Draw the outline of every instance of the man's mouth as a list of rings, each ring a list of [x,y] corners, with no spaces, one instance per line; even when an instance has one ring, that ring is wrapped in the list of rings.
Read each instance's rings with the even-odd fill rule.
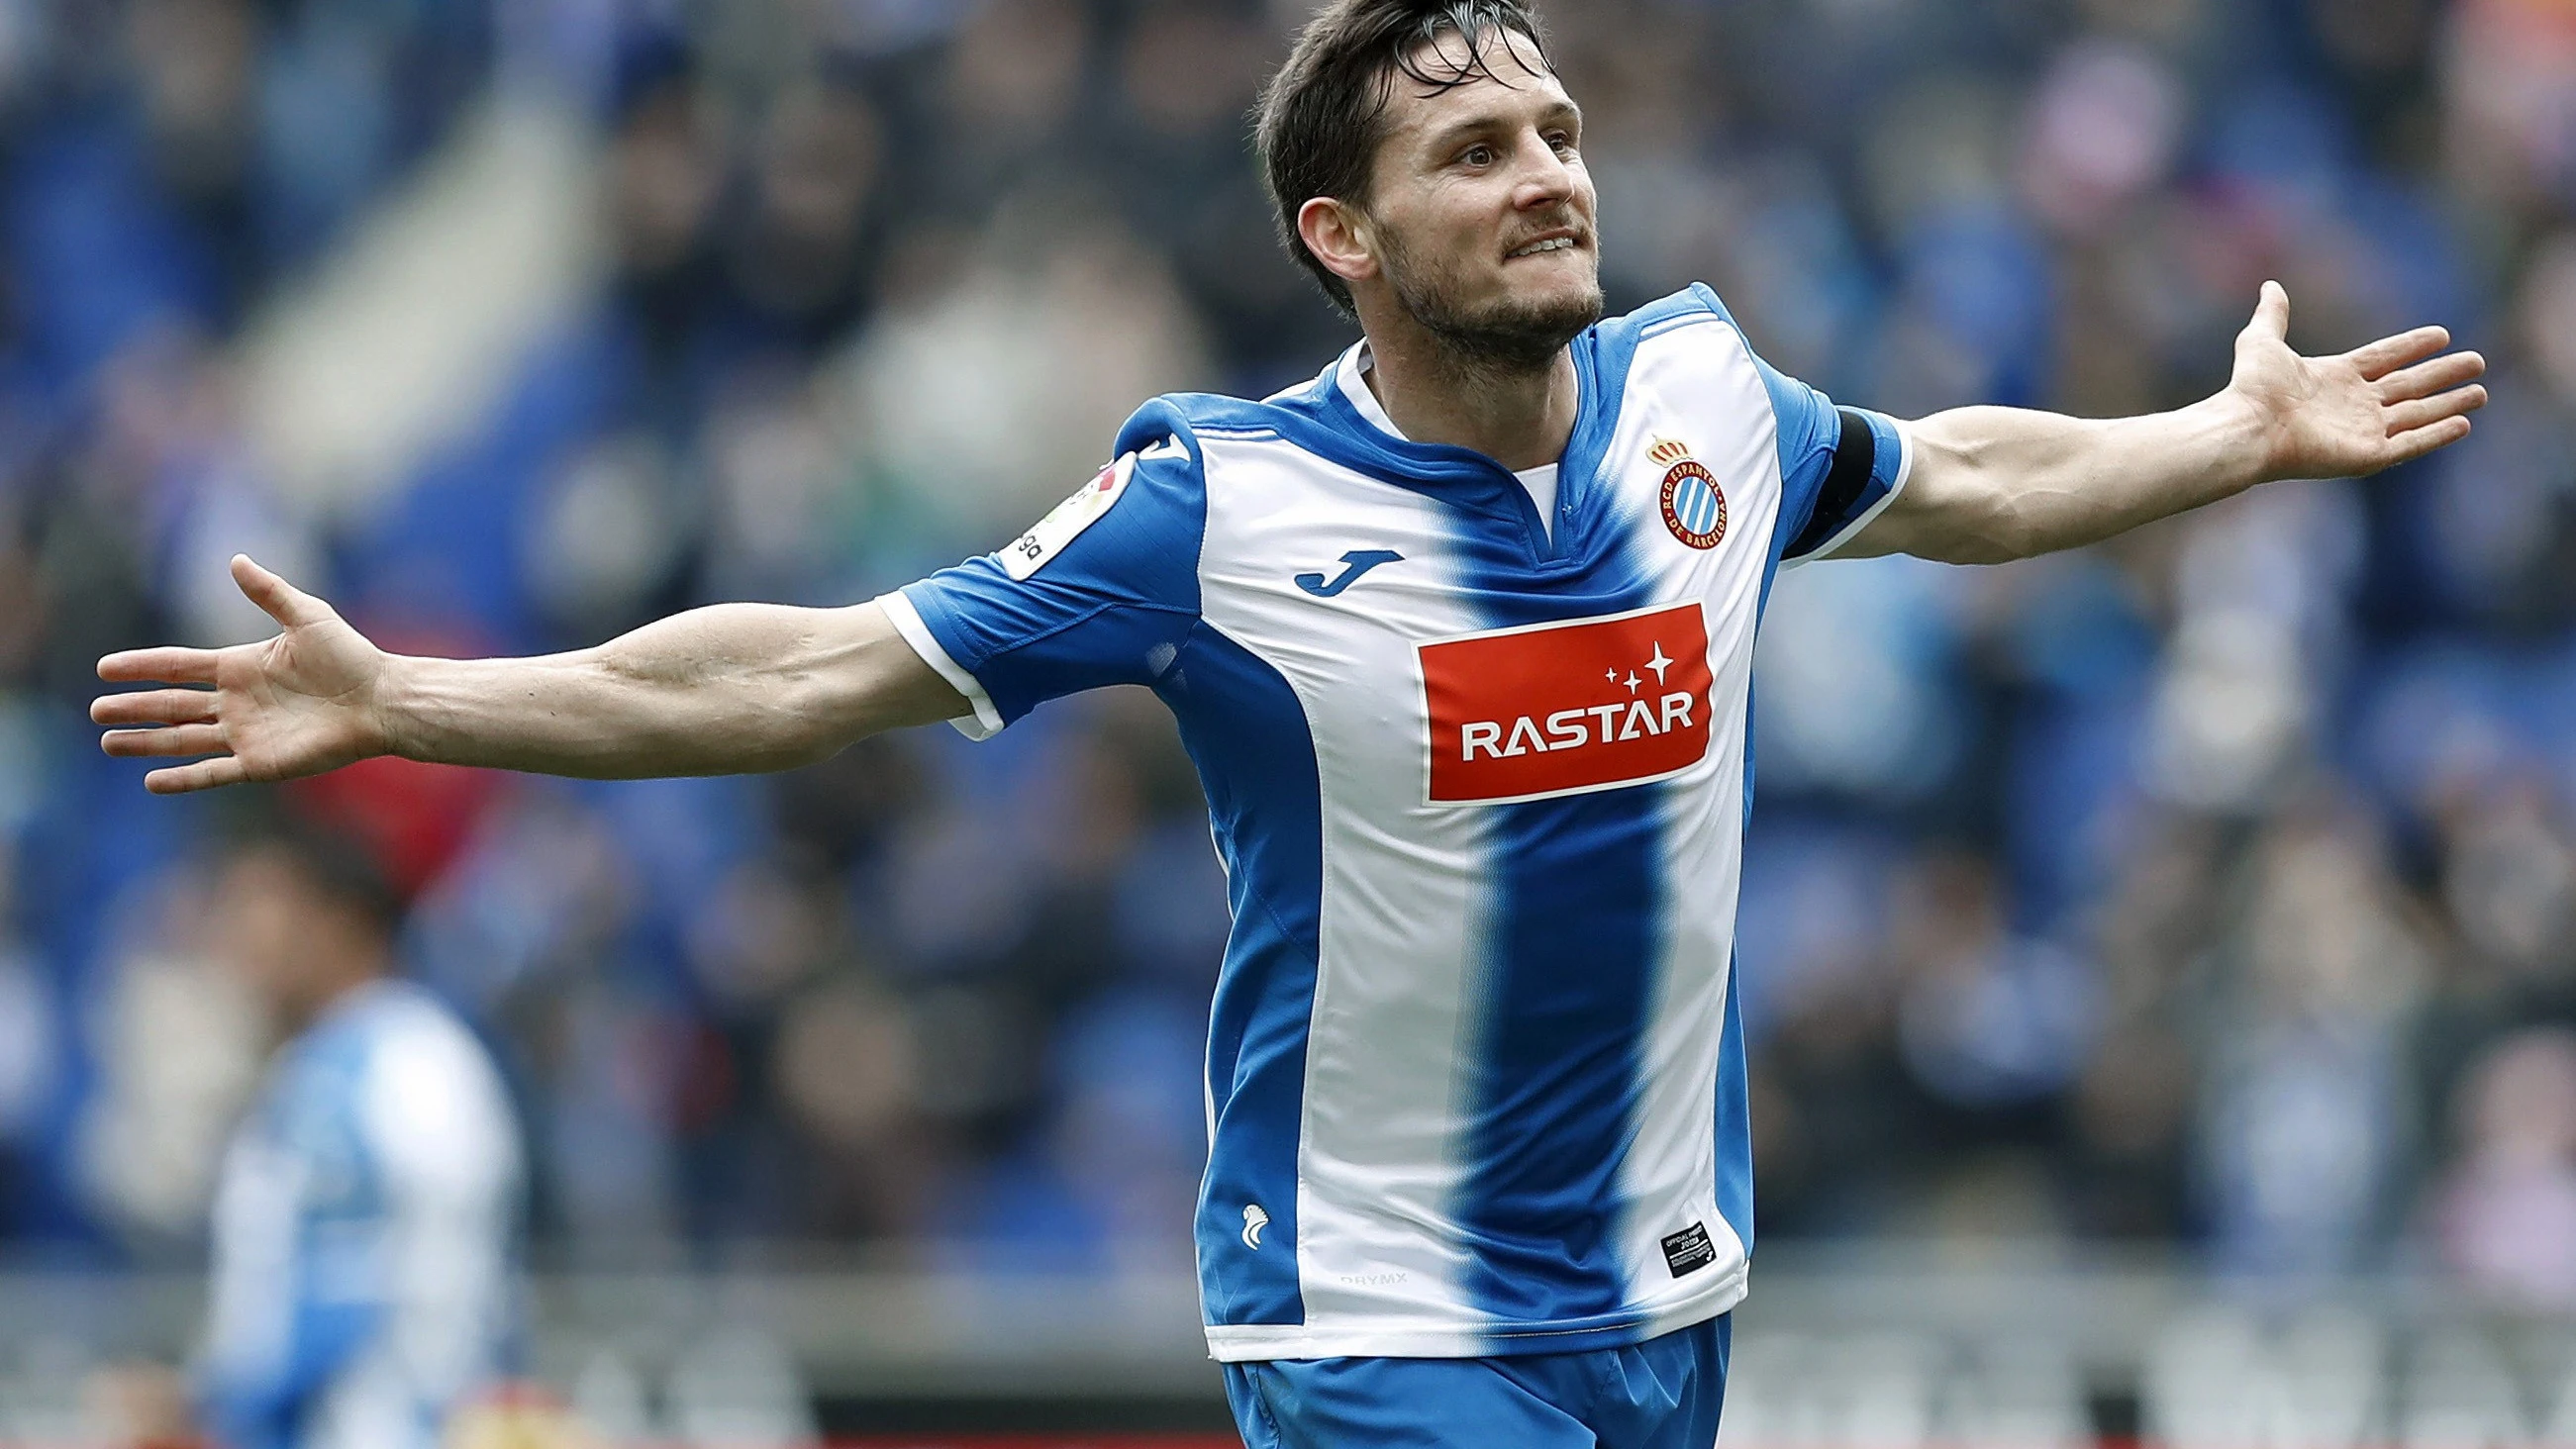
[[[1574,249],[1580,245],[1579,239],[1571,235],[1555,235],[1533,242],[1507,254],[1507,259],[1515,259],[1539,255],[1558,250]]]

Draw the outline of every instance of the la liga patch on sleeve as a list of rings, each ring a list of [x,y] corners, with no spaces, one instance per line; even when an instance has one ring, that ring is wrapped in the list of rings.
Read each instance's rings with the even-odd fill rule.
[[[1053,509],[1029,531],[996,554],[1010,579],[1026,582],[1128,493],[1139,458],[1131,452],[1104,468],[1091,481]]]

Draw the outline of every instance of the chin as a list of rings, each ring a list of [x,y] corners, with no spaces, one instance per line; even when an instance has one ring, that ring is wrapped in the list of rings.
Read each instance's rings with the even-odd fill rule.
[[[1546,312],[1589,306],[1597,310],[1602,304],[1603,294],[1596,263],[1589,253],[1576,253],[1538,269],[1521,262],[1522,271],[1507,273],[1500,288],[1499,310]]]
[[[1587,251],[1541,265],[1519,263],[1507,266],[1492,284],[1461,296],[1462,289],[1440,285],[1443,278],[1397,263],[1387,269],[1400,305],[1464,363],[1516,371],[1548,366],[1557,352],[1600,318],[1604,304],[1595,258]]]
[[[1587,269],[1584,273],[1536,282],[1524,281],[1509,290],[1491,314],[1498,320],[1509,319],[1544,330],[1551,327],[1563,330],[1570,338],[1599,320],[1605,307],[1604,295],[1596,277]]]
[[[1604,306],[1604,294],[1596,276],[1588,272],[1581,276],[1553,279],[1542,285],[1516,288],[1512,304],[1516,309],[1531,313],[1553,314],[1587,312],[1596,321]]]

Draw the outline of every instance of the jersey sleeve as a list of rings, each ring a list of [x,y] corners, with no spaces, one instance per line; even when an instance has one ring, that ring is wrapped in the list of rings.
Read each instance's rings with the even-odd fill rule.
[[[1159,401],[1138,414],[1119,435],[1117,460],[1027,532],[996,553],[939,572],[880,600],[906,641],[972,705],[974,712],[951,723],[971,739],[988,739],[1047,699],[1114,684],[1151,684],[1170,668],[1199,614],[1198,563],[1207,510],[1203,462],[1195,439],[1176,407]]]
[[[1783,494],[1773,547],[1786,566],[1830,556],[1873,521],[1902,491],[1910,471],[1911,444],[1902,425],[1891,416],[1863,409],[1837,406],[1821,391],[1780,373],[1756,356],[1754,360],[1771,396],[1778,427]]]
[[[1836,405],[1822,391],[1778,371],[1760,357],[1745,338],[1743,345],[1768,394],[1776,422],[1783,494],[1775,526],[1774,553],[1788,566],[1830,556],[1864,528],[1900,494],[1910,473],[1912,444],[1903,423],[1883,413]],[[1697,283],[1688,292],[1741,336],[1741,328],[1710,287]]]

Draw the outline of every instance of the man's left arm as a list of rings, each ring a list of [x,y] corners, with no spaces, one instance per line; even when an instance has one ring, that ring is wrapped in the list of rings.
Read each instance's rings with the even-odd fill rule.
[[[2467,437],[2470,413],[2485,403],[2484,360],[2474,352],[2447,353],[2448,331],[2431,326],[2385,338],[2339,356],[2302,358],[2286,342],[2290,301],[2278,283],[2266,283],[2254,318],[2237,339],[2232,382],[2216,396],[2171,413],[2112,420],[2087,420],[2001,407],[1962,407],[1906,425],[1914,458],[1903,491],[1835,556],[1850,557],[1905,553],[1948,563],[1995,563],[2088,544],[2278,479],[2362,476],[2423,456]]]

